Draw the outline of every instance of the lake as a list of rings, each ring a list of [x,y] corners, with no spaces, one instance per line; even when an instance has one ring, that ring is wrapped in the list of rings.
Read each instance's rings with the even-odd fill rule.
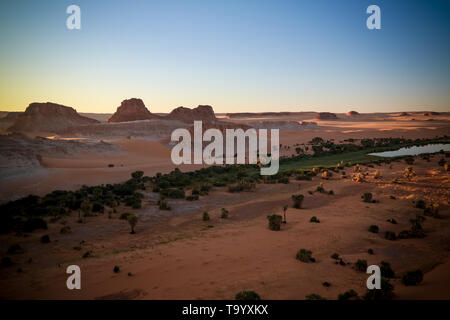
[[[436,153],[442,150],[446,151],[450,151],[450,144],[427,144],[429,145],[420,146],[404,147],[397,150],[375,153],[371,153],[367,155],[382,157],[390,157],[405,156],[409,156],[407,155],[413,156],[426,153]]]

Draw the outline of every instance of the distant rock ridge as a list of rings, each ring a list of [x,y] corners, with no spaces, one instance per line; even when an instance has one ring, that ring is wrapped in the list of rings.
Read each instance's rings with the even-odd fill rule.
[[[356,111],[350,111],[346,113],[348,114],[346,115],[351,116],[356,116],[360,114]]]
[[[336,114],[328,112],[319,112],[315,117],[315,119],[324,120],[334,120],[338,119],[336,115]]]
[[[191,109],[184,107],[179,107],[173,110],[164,118],[171,120],[177,120],[185,122],[192,122],[195,120],[200,120],[206,123],[216,122],[217,120],[215,116],[214,111],[212,107],[208,105],[200,105],[196,108]]]
[[[440,114],[439,112],[435,112],[431,111],[429,112],[424,112],[423,116],[424,115],[425,116],[440,115]]]
[[[79,115],[74,108],[65,106],[50,102],[40,103],[35,102],[30,104],[25,111],[17,116],[13,123],[8,129],[9,131],[16,132],[39,132],[37,131],[54,132],[66,129],[70,127],[89,124],[98,123],[99,121]]]
[[[109,118],[108,122],[123,122],[141,120],[147,120],[151,119],[160,118],[159,116],[151,113],[146,107],[141,99],[137,98],[127,99],[122,101],[120,106],[118,107],[116,112]]]

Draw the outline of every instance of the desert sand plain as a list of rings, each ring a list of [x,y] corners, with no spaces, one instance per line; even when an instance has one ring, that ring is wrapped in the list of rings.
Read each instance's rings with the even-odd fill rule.
[[[351,267],[359,259],[366,259],[369,265],[388,261],[397,276],[391,280],[396,299],[450,299],[450,173],[437,163],[444,155],[436,154],[426,160],[416,156],[412,166],[417,175],[411,180],[402,176],[406,165],[403,160],[371,167],[362,165],[361,170],[367,173],[367,181],[359,183],[352,180],[353,168],[345,167],[346,177],[335,175],[325,181],[318,175],[307,181],[291,179],[288,184],[257,184],[255,190],[232,194],[224,187],[214,188],[199,200],[190,202],[183,199],[169,199],[172,211],[159,211],[154,192],[145,191],[141,209],[119,206],[115,213],[83,218],[83,223],[77,223],[78,213],[74,212],[48,225],[48,230],[38,230],[25,236],[12,233],[0,236],[0,250],[3,257],[11,245],[20,244],[24,253],[10,255],[14,266],[0,269],[0,297],[4,299],[232,299],[240,290],[254,290],[264,299],[305,299],[306,295],[317,294],[328,299],[336,299],[339,294],[351,289],[363,296],[368,275]],[[27,132],[28,136],[40,136],[62,139],[89,140],[110,145],[110,149],[101,152],[88,150],[66,155],[47,153],[39,158],[39,165],[1,176],[0,197],[3,202],[31,194],[42,196],[54,190],[75,190],[84,185],[96,185],[126,181],[135,170],[142,170],[146,176],[169,172],[176,167],[171,161],[167,135],[74,135],[49,132]],[[296,144],[307,144],[314,136],[339,142],[349,139],[400,137],[408,139],[431,138],[450,134],[450,114],[430,115],[421,113],[361,114],[354,117],[339,113],[336,120],[315,119],[316,112],[273,115],[256,114],[236,116],[217,115],[218,120],[258,127],[280,126],[281,156],[292,156]],[[398,232],[409,227],[409,220],[424,211],[413,207],[412,201],[421,199],[440,204],[440,218],[427,217],[423,224],[426,237],[421,239],[398,239],[393,241],[383,238],[386,231]],[[80,265],[82,272],[82,290],[66,289],[66,267],[72,264]],[[282,207],[288,203],[287,221],[278,233],[268,229],[267,214],[282,214]],[[424,281],[418,286],[404,286],[399,279],[403,273],[415,269],[424,270]],[[132,212],[139,218],[135,234],[130,234],[129,224],[118,217],[125,212]],[[294,259],[299,248],[311,250],[315,263],[304,263]],[[291,194],[302,193],[305,197],[302,209],[292,208]],[[371,192],[378,203],[364,203],[360,196],[365,192]],[[311,193],[321,183],[335,194]],[[337,264],[330,256],[337,252],[346,265]],[[368,233],[369,225],[379,225],[380,233]],[[229,219],[220,219],[221,207],[229,211]],[[196,170],[199,166],[186,165],[179,167],[182,171]],[[72,233],[60,234],[61,226],[71,226]],[[51,243],[41,243],[39,239],[47,233]],[[206,211],[210,214],[210,221],[202,221],[202,214]],[[320,223],[309,222],[313,215],[320,219]],[[83,254],[89,251],[92,257],[82,258]],[[374,179],[376,169],[382,176]],[[115,266],[121,267],[119,272],[112,272]],[[386,222],[393,217],[397,224]],[[4,172],[8,172],[8,166],[3,163]],[[367,254],[370,247],[375,254]],[[396,178],[400,183],[391,183]]]

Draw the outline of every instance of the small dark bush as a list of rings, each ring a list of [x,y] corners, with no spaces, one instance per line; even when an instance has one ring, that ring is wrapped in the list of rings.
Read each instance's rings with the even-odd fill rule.
[[[299,250],[296,255],[296,259],[303,262],[307,263],[310,262],[315,262],[315,260],[316,259],[312,258],[312,252],[309,250],[303,248]]]
[[[402,283],[406,286],[413,286],[417,285],[422,282],[423,278],[423,272],[420,270],[416,270],[414,271],[410,271],[405,274],[402,278]]]
[[[70,226],[64,226],[60,229],[60,233],[62,234],[66,234],[71,232],[71,230]]]
[[[380,280],[381,289],[374,289],[370,290],[368,289],[366,293],[363,297],[364,300],[390,300],[394,297],[393,291],[394,287],[393,286],[389,281],[390,280],[384,279],[383,276]]]
[[[129,213],[122,213],[119,218],[119,219],[123,220],[127,220],[128,218],[131,214]]]
[[[424,209],[426,208],[426,202],[424,200],[420,199],[414,202],[414,206],[415,208]]]
[[[47,224],[45,220],[41,218],[31,218],[27,220],[26,220],[23,227],[23,231],[26,232],[32,232],[37,229],[46,229],[48,228]]]
[[[374,253],[373,249],[369,248],[368,250],[368,254],[373,255]]]
[[[339,258],[339,254],[335,253],[334,252],[331,256],[332,259],[338,260]]]
[[[12,264],[12,261],[10,257],[4,257],[1,259],[1,263],[2,267],[8,267],[12,266],[13,262]]]
[[[374,233],[378,233],[379,229],[380,228],[376,225],[371,225],[368,230],[370,232]]]
[[[228,218],[229,213],[228,210],[224,209],[226,208],[221,208],[221,218],[224,219]]]
[[[386,231],[385,234],[385,239],[393,241],[394,240],[396,240],[396,236],[395,232],[390,231]]]
[[[274,214],[272,215],[267,216],[267,218],[269,221],[269,229],[275,231],[279,231],[281,227],[282,217],[281,215]]]
[[[338,296],[338,300],[348,300],[352,298],[357,298],[358,296],[357,292],[352,289],[345,292],[346,293],[340,294]]]
[[[389,263],[388,262],[382,261],[380,264],[380,266],[381,276],[385,278],[393,278],[395,277],[395,273],[392,269]]]
[[[208,212],[204,212],[202,216],[202,220],[204,221],[208,221],[210,220],[210,216],[209,216]]]
[[[299,209],[302,207],[302,203],[304,199],[304,196],[301,194],[297,194],[299,195],[292,195],[291,197],[294,203],[293,207]]]
[[[393,224],[397,224],[397,221],[393,218],[389,218],[391,219],[387,219],[387,222],[389,222]]]
[[[114,265],[113,271],[114,273],[118,273],[120,271],[120,267],[116,265],[115,267]]]
[[[310,294],[304,297],[306,298],[304,299],[309,300],[327,300],[327,299],[317,294]]]
[[[90,250],[86,252],[85,252],[82,257],[83,258],[87,258],[92,257],[92,251]]]
[[[314,216],[312,218],[311,216],[310,222],[315,223],[320,223],[320,220],[316,218],[318,217]]]
[[[50,239],[49,235],[43,235],[41,238],[41,242],[44,243],[50,243]]]
[[[366,260],[358,259],[354,266],[357,271],[366,272],[367,268],[367,262]]]
[[[242,291],[238,293],[237,293],[235,297],[236,300],[261,300],[260,296],[255,292],[253,291]]]
[[[363,202],[372,203],[372,193],[368,192],[369,193],[364,193],[361,197],[363,200]]]
[[[191,196],[187,196],[186,199],[188,201],[194,201],[199,200],[199,196],[197,195],[189,195]]]
[[[24,251],[20,245],[21,244],[14,244],[10,246],[7,252],[9,254],[19,254],[24,252]]]

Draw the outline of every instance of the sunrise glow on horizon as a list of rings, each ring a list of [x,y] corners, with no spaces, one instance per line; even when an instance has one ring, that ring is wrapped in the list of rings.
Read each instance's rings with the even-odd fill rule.
[[[278,111],[383,112],[426,110],[450,111],[450,3],[446,1],[365,1],[351,0],[338,3],[334,1],[207,1],[19,1],[0,3],[0,37],[2,45],[0,52],[0,111],[23,111],[32,102],[52,102],[73,107],[80,112],[113,113],[123,100],[134,97],[142,99],[151,112],[166,113],[179,106],[192,107],[204,104],[211,105],[217,113]],[[379,4],[382,14],[382,30],[368,30],[365,24],[367,16],[365,9],[372,3]],[[74,3],[81,7],[82,30],[68,30],[65,25],[67,16],[66,7]]]

